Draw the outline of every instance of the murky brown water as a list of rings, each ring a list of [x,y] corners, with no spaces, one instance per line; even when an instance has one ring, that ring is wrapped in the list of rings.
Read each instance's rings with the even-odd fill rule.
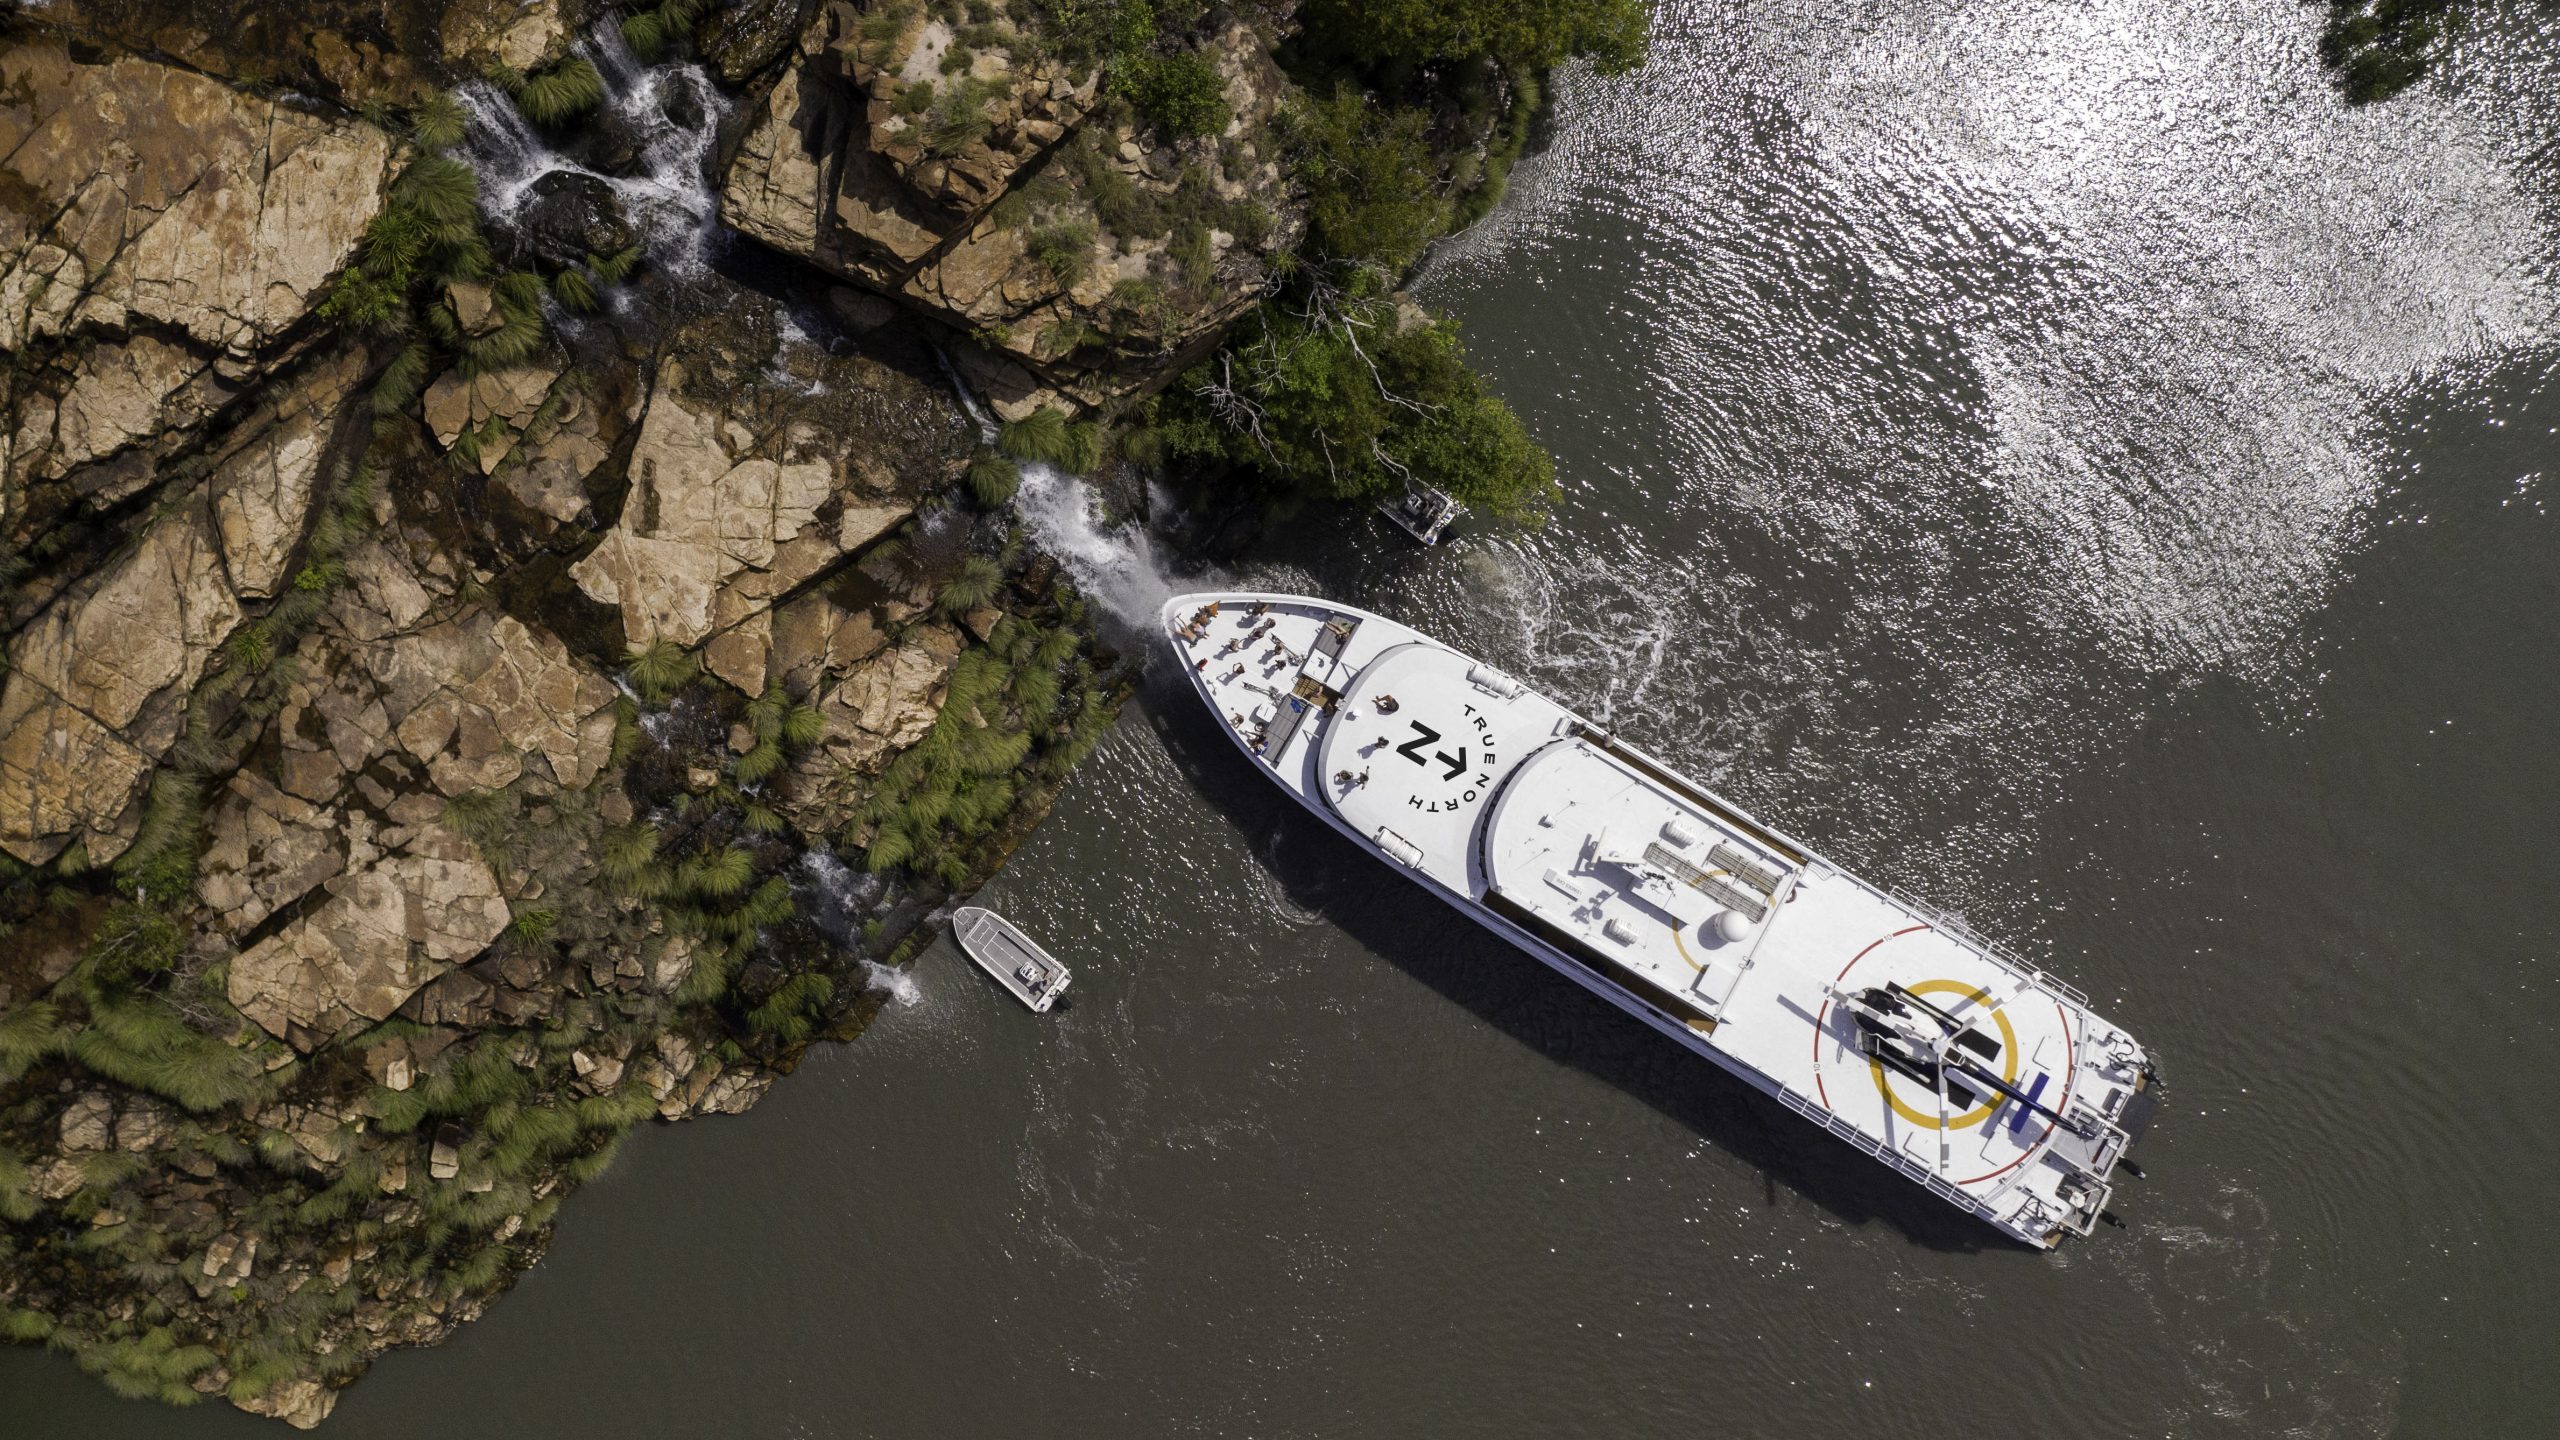
[[[2133,1225],[2051,1257],[2013,1251],[1450,915],[1291,810],[1165,688],[1135,710],[987,898],[1081,967],[1070,1011],[1035,1020],[945,951],[859,1045],[821,1053],[749,1117],[649,1133],[566,1211],[554,1252],[490,1317],[441,1350],[393,1356],[342,1400],[334,1435],[1668,1435],[2495,1436],[2543,1434],[2560,1403],[2554,1030],[2560,654],[2552,272],[2560,25],[2526,4],[2495,7],[2439,92],[2348,115],[2310,61],[2316,6],[1881,2],[1671,5],[1645,74],[1565,87],[1555,141],[1492,222],[1438,259],[1425,290],[1468,322],[1478,358],[1556,452],[1571,493],[1551,527],[1415,553],[1361,516],[1309,522],[1240,578],[1313,587],[1405,615],[1577,702],[1880,879],[1942,904],[2082,983],[2161,1057],[2170,1103],[2118,1208]],[[12,1434],[248,1434],[263,1421],[120,1404],[55,1357],[0,1354],[0,1429]]]

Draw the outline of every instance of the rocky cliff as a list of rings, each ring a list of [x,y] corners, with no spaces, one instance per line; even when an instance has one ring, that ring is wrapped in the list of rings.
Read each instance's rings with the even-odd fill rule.
[[[889,72],[829,48],[846,17],[789,4],[673,5],[594,18],[552,4],[313,8],[289,28],[266,6],[65,0],[0,32],[0,643],[0,1336],[60,1347],[123,1393],[181,1403],[210,1396],[309,1426],[385,1346],[428,1343],[480,1312],[542,1248],[561,1202],[635,1122],[745,1109],[813,1038],[853,1034],[880,1001],[869,966],[897,962],[1038,813],[1111,718],[1119,682],[1056,571],[960,481],[987,441],[952,389],[946,349],[1097,312],[1109,287],[992,298],[989,262],[951,258],[992,201],[1090,111],[1096,77],[985,54],[975,140],[950,155],[840,136],[947,245],[870,256],[838,231],[762,259],[710,222],[718,182],[752,235],[789,221],[772,113],[890,85]],[[1064,394],[1101,395],[1144,379],[1023,351]],[[1159,346],[1215,323],[1223,280],[1194,288]],[[793,156],[837,180],[848,154],[793,135]],[[1146,267],[1094,232],[1094,265]]]
[[[1388,417],[1356,453],[1394,470],[1409,429],[1462,472],[1490,434],[1533,448],[1381,279],[1457,213],[1499,191],[1496,118],[1516,153],[1533,91],[1493,64],[1401,70],[1423,102],[1369,95],[1339,62],[1314,102],[1275,63],[1293,7],[1014,0],[669,0],[611,9],[570,0],[261,5],[239,0],[54,0],[0,21],[0,1058],[0,1337],[63,1349],[120,1393],[184,1404],[209,1396],[309,1427],[385,1347],[433,1342],[498,1297],[633,1124],[746,1109],[819,1037],[851,1037],[882,1002],[870,977],[901,962],[1037,817],[1111,720],[1126,680],[1070,586],[1011,519],[1017,459],[1098,464],[1108,422],[1137,455],[1155,391],[1256,312],[1254,356],[1186,390],[1195,458],[1222,424],[1263,463],[1328,441],[1331,397]],[[1306,263],[1288,352],[1264,299]]]

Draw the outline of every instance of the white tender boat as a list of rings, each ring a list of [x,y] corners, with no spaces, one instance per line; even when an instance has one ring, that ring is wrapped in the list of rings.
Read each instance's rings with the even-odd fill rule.
[[[2116,1168],[2153,1114],[2156,1074],[2143,1048],[2066,983],[2007,957],[1951,920],[1869,884],[1518,681],[1391,620],[1331,602],[1289,595],[1224,592],[1177,596],[1161,618],[1181,665],[1236,745],[1316,815],[1504,938],[1956,1206],[2028,1245],[2046,1249],[2106,1218]]]
[[[953,936],[966,955],[1036,1013],[1047,1013],[1072,980],[1068,969],[1001,916],[982,907],[966,906],[954,912]]]

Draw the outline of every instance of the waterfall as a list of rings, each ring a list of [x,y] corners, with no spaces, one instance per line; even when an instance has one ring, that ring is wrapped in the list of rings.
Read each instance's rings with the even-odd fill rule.
[[[610,188],[651,262],[680,279],[700,279],[720,242],[717,195],[707,165],[729,103],[697,63],[643,66],[632,55],[609,20],[592,27],[574,51],[594,64],[606,88],[601,110],[639,140],[636,174],[606,175],[556,151],[501,90],[486,81],[469,81],[454,93],[469,119],[466,147],[482,188],[482,207],[492,220],[506,224],[517,214],[532,186],[546,175],[565,172],[591,177]]]
[[[1159,608],[1176,592],[1171,572],[1144,526],[1135,522],[1107,527],[1096,518],[1093,494],[1085,482],[1040,461],[1021,465],[1022,482],[1014,501],[1016,512],[1041,548],[1064,566],[1079,588],[1121,622],[1136,627],[1152,627]]]

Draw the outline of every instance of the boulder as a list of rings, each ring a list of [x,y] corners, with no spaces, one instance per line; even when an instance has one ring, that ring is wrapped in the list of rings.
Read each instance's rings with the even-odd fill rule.
[[[709,636],[715,624],[714,597],[724,584],[742,571],[771,565],[779,546],[811,525],[836,484],[833,469],[813,460],[786,465],[761,457],[733,459],[716,412],[683,398],[683,363],[670,359],[664,366],[630,461],[632,488],[616,528],[570,572],[590,598],[622,609],[626,641],[636,649],[662,637],[689,646]]]
[[[0,462],[0,513],[31,479],[70,475],[134,452],[139,474],[258,375],[292,352],[296,331],[379,207],[392,149],[381,130],[253,97],[207,76],[133,56],[85,65],[54,41],[19,37],[0,50],[0,154],[9,154],[13,201],[0,207],[0,351],[19,353],[43,338],[103,341],[66,350],[42,367],[10,367],[0,382]]]
[[[558,268],[578,264],[592,257],[610,256],[637,243],[639,234],[624,214],[612,186],[599,177],[569,170],[555,170],[535,180],[509,224],[521,252]]]
[[[432,825],[409,837],[400,850],[326,884],[330,899],[233,960],[227,990],[233,1005],[271,1034],[305,1052],[386,1018],[430,980],[477,954],[501,934],[512,916],[494,874],[466,839]]]
[[[78,838],[94,860],[111,859],[130,841],[135,819],[129,812],[151,760],[173,743],[180,729],[184,697],[203,673],[214,651],[242,620],[242,610],[227,581],[211,508],[199,501],[161,515],[131,550],[55,600],[19,633],[9,648],[10,672],[0,687],[0,847],[31,864],[48,860]]]
[[[115,1110],[114,1101],[104,1092],[88,1091],[75,1097],[59,1116],[59,1137],[62,1148],[67,1152],[77,1154],[107,1150],[113,1143]]]

